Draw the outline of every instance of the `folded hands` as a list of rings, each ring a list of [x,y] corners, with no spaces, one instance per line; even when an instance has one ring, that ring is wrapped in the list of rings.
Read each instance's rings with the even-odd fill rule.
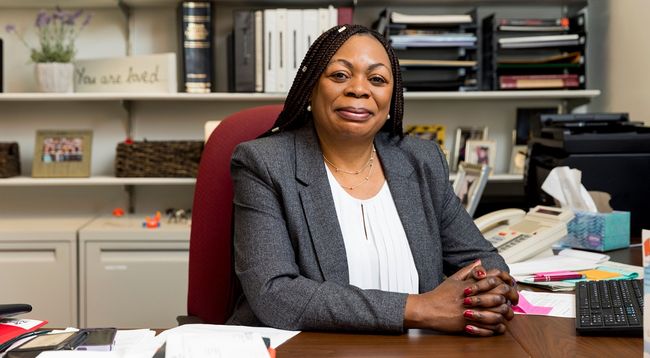
[[[482,336],[489,336],[505,332],[506,327],[505,323],[513,318],[514,314],[511,306],[518,304],[518,296],[515,281],[508,273],[497,269],[487,270],[481,265],[480,260],[463,268],[448,278],[432,291],[416,295],[409,295],[406,306],[404,323],[406,328],[424,328],[447,332],[465,332],[471,335]]]

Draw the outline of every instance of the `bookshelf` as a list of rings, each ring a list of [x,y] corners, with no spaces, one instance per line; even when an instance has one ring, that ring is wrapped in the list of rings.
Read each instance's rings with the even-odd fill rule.
[[[0,141],[19,141],[23,176],[0,180],[0,193],[16,190],[27,197],[26,201],[37,203],[43,190],[71,193],[77,190],[90,194],[72,200],[89,200],[88,210],[105,212],[112,204],[100,205],[106,197],[114,198],[113,202],[136,203],[136,209],[173,206],[181,207],[191,205],[194,178],[117,178],[112,175],[115,145],[129,135],[138,140],[203,139],[203,122],[223,118],[229,114],[251,106],[283,102],[285,93],[225,93],[225,51],[217,51],[217,92],[207,94],[97,93],[50,94],[29,92],[32,79],[31,67],[18,59],[5,61],[6,90],[19,92],[0,93],[0,107],[4,114],[0,116]],[[452,149],[455,127],[487,125],[493,138],[499,142],[500,162],[509,160],[510,132],[514,125],[516,107],[556,106],[568,111],[600,95],[599,89],[564,91],[516,91],[426,92],[406,92],[405,124],[440,123],[447,126],[447,146]],[[95,14],[91,27],[79,37],[79,58],[122,56],[128,53],[139,54],[177,51],[176,29],[158,25],[174,19],[178,0],[59,0],[61,7],[91,9]],[[549,1],[543,3],[495,0],[408,0],[399,2],[359,0],[351,1],[256,0],[244,1],[227,0],[215,2],[216,12],[215,47],[219,49],[225,47],[225,35],[232,27],[232,13],[233,9],[286,7],[291,8],[317,7],[330,5],[354,7],[355,22],[369,25],[386,5],[407,13],[434,9],[449,13],[464,13],[477,7],[479,19],[486,13],[502,11],[537,11],[541,7],[548,13],[562,13],[585,5],[586,1]],[[35,129],[88,128],[93,130],[93,150],[91,178],[47,179],[30,179]],[[51,2],[43,0],[0,0],[0,24],[16,17],[25,29],[31,26],[35,12],[40,8],[51,6]],[[490,183],[521,183],[521,176],[507,174],[507,164],[498,165]],[[4,48],[14,56],[22,56],[27,52],[22,47]],[[102,48],[93,47],[99,38],[106,44]],[[0,214],[13,205],[0,205]],[[15,68],[17,73],[9,73],[8,68]]]
[[[216,92],[207,94],[172,93],[168,94],[150,93],[72,93],[68,94],[30,93],[0,93],[0,101],[29,101],[36,102],[59,101],[183,101],[236,101],[241,102],[283,101],[287,94],[275,93],[241,93]],[[546,91],[479,91],[465,92],[451,91],[429,92],[406,92],[404,96],[406,100],[514,100],[537,99],[581,99],[588,100],[601,94],[599,90],[550,90]]]

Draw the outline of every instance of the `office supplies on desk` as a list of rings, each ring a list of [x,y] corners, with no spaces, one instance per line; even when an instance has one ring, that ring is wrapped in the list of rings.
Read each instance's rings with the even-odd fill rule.
[[[575,297],[573,294],[563,294],[540,292],[535,292],[523,290],[519,292],[519,304],[513,307],[513,312],[521,314],[528,314],[550,316],[556,317],[575,318],[575,305],[574,301]]]
[[[542,206],[537,206],[527,213],[518,209],[506,209],[493,212],[476,219],[475,223],[486,239],[494,245],[507,263],[514,263],[537,256],[545,251],[549,251],[552,245],[567,234],[567,224],[573,217],[573,213],[569,210],[565,210],[558,208]]]
[[[34,331],[47,323],[47,321],[36,320],[28,319],[0,319],[0,345],[14,338],[26,333]]]
[[[521,277],[547,271],[560,271],[564,270],[569,271],[577,271],[591,269],[595,268],[600,265],[609,260],[609,256],[601,254],[593,253],[570,249],[564,249],[558,253],[558,255],[509,264],[510,271],[511,275]]]
[[[641,334],[643,329],[643,289],[641,280],[604,280],[600,281],[588,281],[576,283],[576,331],[583,334]]]
[[[88,332],[83,330],[75,332],[71,331],[57,333],[45,334],[37,336],[32,339],[25,342],[17,347],[12,349],[6,353],[5,358],[35,358],[42,352],[56,350],[73,350],[83,342],[87,338]]]
[[[116,328],[91,328],[83,330],[87,332],[87,338],[75,349],[82,351],[111,351],[113,347],[115,337],[117,330]]]
[[[558,271],[560,272],[555,272],[537,273],[533,278],[533,282],[540,282],[559,281],[575,279],[580,279],[585,278],[583,274],[577,272],[567,271]]]
[[[21,314],[31,312],[32,306],[28,304],[0,304],[0,319]]]

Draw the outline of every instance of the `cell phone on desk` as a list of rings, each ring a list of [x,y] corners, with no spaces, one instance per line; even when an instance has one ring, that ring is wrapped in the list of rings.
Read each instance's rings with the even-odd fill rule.
[[[519,209],[506,209],[493,212],[476,219],[475,223],[486,239],[492,243],[507,263],[514,263],[534,257],[550,249],[553,244],[567,235],[567,224],[574,216],[573,211],[558,208],[539,205],[527,212]]]

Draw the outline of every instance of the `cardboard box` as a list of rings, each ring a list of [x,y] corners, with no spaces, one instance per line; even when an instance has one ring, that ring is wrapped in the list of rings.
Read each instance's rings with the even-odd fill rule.
[[[618,211],[607,213],[575,212],[575,218],[567,224],[568,233],[567,237],[563,240],[562,244],[574,248],[598,251],[608,251],[628,247],[630,243],[630,212]]]

